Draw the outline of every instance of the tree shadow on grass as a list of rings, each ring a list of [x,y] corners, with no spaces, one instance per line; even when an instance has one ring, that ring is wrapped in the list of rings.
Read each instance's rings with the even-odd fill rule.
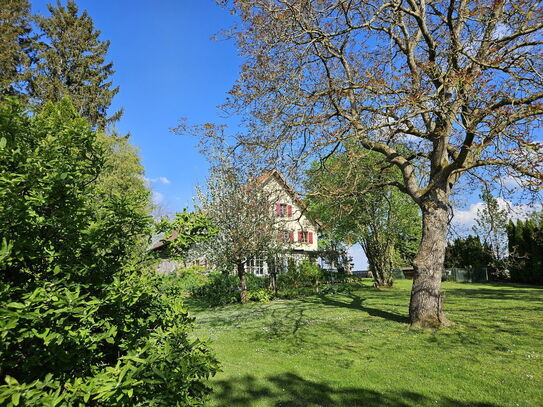
[[[369,315],[395,322],[407,324],[409,320],[407,316],[372,307],[366,306],[362,303],[366,300],[358,295],[351,293],[347,293],[342,295],[348,299],[347,303],[339,299],[337,299],[325,294],[318,295],[318,302],[327,306],[348,308],[365,312]]]
[[[341,388],[332,387],[329,383],[308,380],[290,372],[279,375],[271,375],[259,380],[250,375],[232,379],[215,381],[212,397],[218,406],[238,407],[254,406],[258,404],[276,407],[315,407],[319,406],[332,407],[355,407],[359,406],[370,407],[382,406],[387,407],[401,407],[433,405],[448,407],[456,406],[461,407],[498,407],[491,403],[473,401],[468,402],[442,397],[436,400],[424,395],[408,391],[388,391],[384,394],[369,389],[349,387]]]
[[[473,288],[469,287],[463,288],[447,288],[445,293],[449,296],[454,297],[479,299],[500,300],[530,301],[543,302],[543,288],[534,286],[530,289],[526,289],[526,286],[506,285],[500,286],[509,288]],[[496,284],[492,284],[492,286],[501,287]]]

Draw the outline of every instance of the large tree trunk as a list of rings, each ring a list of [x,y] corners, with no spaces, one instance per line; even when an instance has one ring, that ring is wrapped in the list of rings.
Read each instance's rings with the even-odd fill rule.
[[[447,228],[448,224],[448,193],[433,194],[432,200],[425,201],[421,205],[423,221],[423,232],[419,251],[413,262],[414,270],[414,278],[409,309],[411,327],[420,328],[435,328],[452,324],[444,315],[443,304],[443,295],[440,290],[442,274],[444,267]]]
[[[248,296],[247,285],[245,269],[245,263],[238,263],[237,267],[237,271],[240,282],[240,299],[242,303],[247,303],[248,301]]]
[[[378,236],[374,235],[363,240],[361,244],[368,260],[369,268],[372,273],[375,288],[389,288],[393,286],[392,269],[392,261],[391,256],[392,254],[387,246],[381,243]]]

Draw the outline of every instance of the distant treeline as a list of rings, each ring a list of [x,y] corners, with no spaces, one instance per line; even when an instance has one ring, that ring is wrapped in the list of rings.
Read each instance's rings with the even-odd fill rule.
[[[539,214],[530,219],[524,220],[510,221],[506,229],[508,241],[508,255],[500,259],[493,256],[490,246],[482,241],[478,235],[470,235],[464,238],[456,239],[447,246],[446,254],[445,267],[450,268],[454,267],[481,270],[486,269],[490,280],[506,280],[517,283],[536,284],[543,284],[543,215]]]
[[[541,218],[538,219],[529,219],[524,221],[518,220],[516,223],[510,222],[507,229],[509,253],[509,266],[511,281],[522,283],[537,284],[543,284],[543,222]]]

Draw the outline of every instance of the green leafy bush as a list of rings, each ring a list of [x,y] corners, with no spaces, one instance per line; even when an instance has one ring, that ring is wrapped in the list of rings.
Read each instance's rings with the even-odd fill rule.
[[[257,276],[253,274],[249,273],[246,276],[246,278],[247,286],[248,290],[254,290],[267,289],[269,286],[269,277],[267,276]]]
[[[201,266],[191,266],[190,267],[178,269],[175,273],[165,275],[163,280],[162,289],[172,295],[179,296],[183,296],[189,293],[193,293],[208,282],[208,278]]]
[[[136,264],[143,264],[139,255],[150,226],[145,189],[140,173],[128,170],[113,179],[104,176],[105,169],[120,169],[115,161],[115,150],[107,150],[85,119],[79,118],[68,101],[46,105],[39,114],[29,114],[17,102],[0,100],[0,375],[4,384],[0,385],[0,405],[42,406],[46,405],[147,406],[201,405],[209,391],[205,380],[217,371],[217,362],[204,343],[189,337],[192,322],[178,296],[165,288],[164,278]]]
[[[298,265],[293,264],[289,264],[287,271],[278,275],[278,285],[280,290],[296,288],[308,285],[313,285],[320,281],[324,278],[324,274],[322,270],[318,265],[308,261],[304,261]]]
[[[208,279],[206,284],[200,287],[195,287],[191,293],[194,295],[202,298],[204,302],[210,306],[218,306],[240,302],[239,285],[239,280],[236,276],[228,274],[213,272],[208,275]]]
[[[269,302],[272,298],[273,300],[273,292],[267,289],[259,289],[255,290],[248,290],[248,297],[250,301],[261,302]]]

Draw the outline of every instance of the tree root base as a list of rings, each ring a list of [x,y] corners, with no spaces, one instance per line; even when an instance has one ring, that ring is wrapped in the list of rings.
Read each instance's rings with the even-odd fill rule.
[[[454,326],[456,324],[443,316],[439,317],[435,316],[431,316],[424,318],[419,318],[409,324],[411,329],[419,330],[428,329],[435,330],[446,327]]]

